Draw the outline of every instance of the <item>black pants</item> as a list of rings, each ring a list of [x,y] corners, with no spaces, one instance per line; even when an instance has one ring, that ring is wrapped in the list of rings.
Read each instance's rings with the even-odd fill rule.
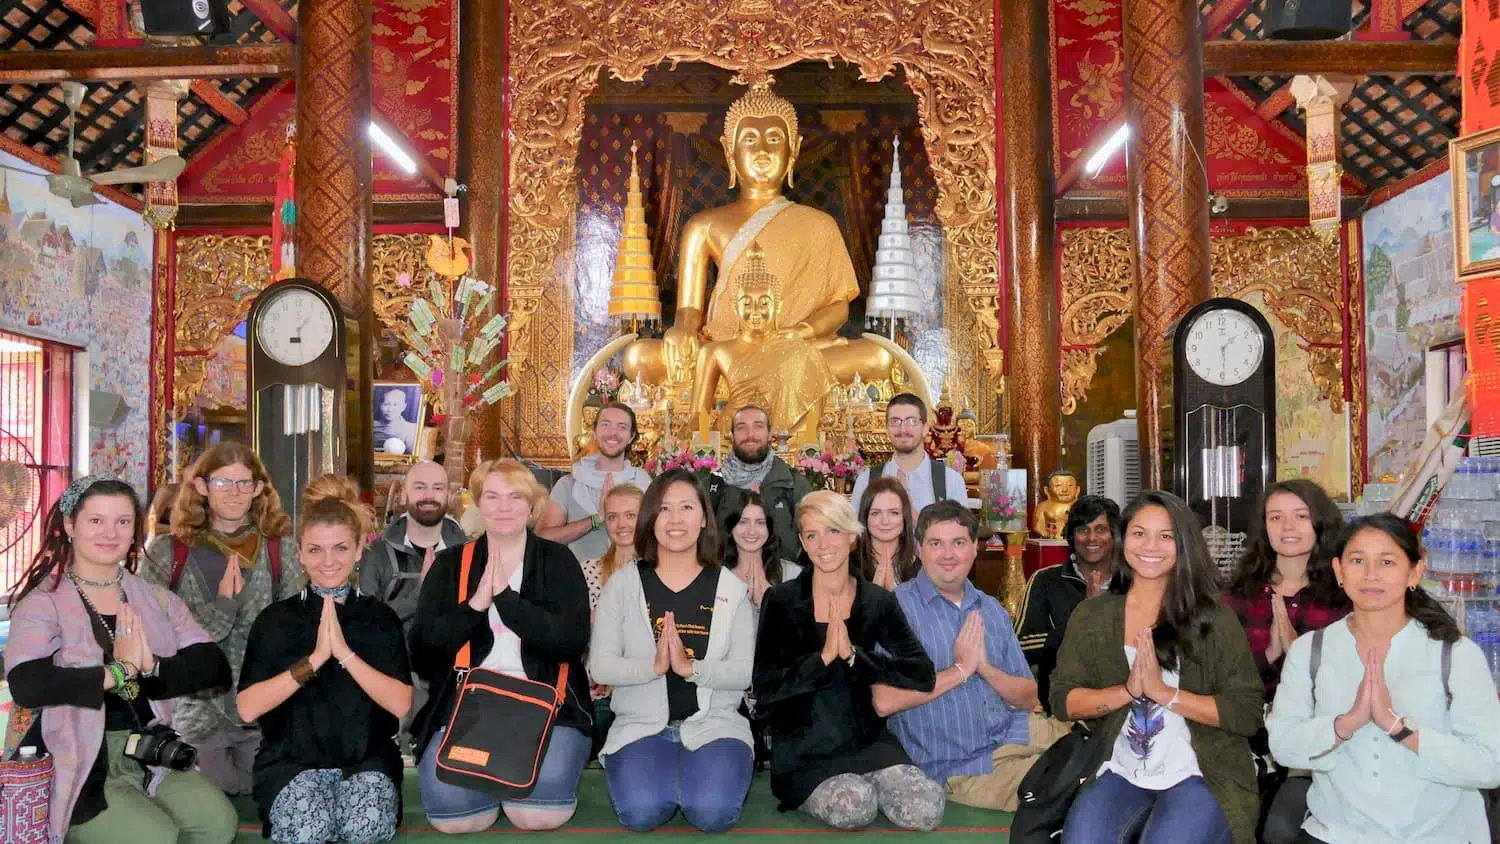
[[[1305,831],[1300,833],[1299,839],[1296,839],[1296,844],[1326,844],[1323,840],[1315,837]]]
[[[1266,814],[1261,839],[1265,844],[1303,844],[1309,841],[1317,841],[1301,830],[1307,814],[1307,794],[1311,784],[1311,777],[1301,776],[1287,777],[1276,791],[1275,796]]]

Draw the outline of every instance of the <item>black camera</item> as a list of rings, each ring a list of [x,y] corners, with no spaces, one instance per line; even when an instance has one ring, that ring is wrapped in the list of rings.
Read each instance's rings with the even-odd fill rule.
[[[131,733],[124,748],[124,756],[148,766],[164,767],[173,770],[183,771],[191,769],[197,761],[197,749],[181,739],[178,733],[164,724],[157,724]]]

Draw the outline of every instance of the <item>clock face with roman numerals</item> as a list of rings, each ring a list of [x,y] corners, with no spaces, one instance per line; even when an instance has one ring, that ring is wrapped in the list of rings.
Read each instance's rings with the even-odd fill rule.
[[[287,366],[303,366],[318,359],[334,339],[334,316],[321,298],[314,292],[303,288],[292,287],[279,293],[260,310],[257,325],[257,339],[267,355],[280,364]]]
[[[1185,358],[1192,371],[1206,382],[1217,386],[1231,386],[1242,383],[1254,375],[1260,367],[1265,350],[1261,330],[1248,315],[1233,309],[1214,309],[1206,312],[1196,318],[1190,328],[1186,339]]]

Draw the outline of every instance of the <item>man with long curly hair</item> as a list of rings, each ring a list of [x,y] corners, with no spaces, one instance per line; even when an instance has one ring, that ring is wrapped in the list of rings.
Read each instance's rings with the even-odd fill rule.
[[[156,537],[147,548],[142,577],[173,590],[227,656],[235,679],[228,688],[201,693],[179,700],[175,727],[198,751],[199,771],[230,795],[250,793],[253,760],[261,739],[258,729],[239,720],[234,693],[251,625],[265,607],[300,587],[300,570],[288,519],[263,463],[247,445],[226,441],[207,450],[190,467],[172,506],[169,534]]]

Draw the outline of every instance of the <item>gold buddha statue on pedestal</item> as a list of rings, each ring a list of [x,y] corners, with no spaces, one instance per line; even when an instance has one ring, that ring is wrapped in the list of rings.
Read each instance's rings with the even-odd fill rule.
[[[729,204],[699,212],[685,223],[678,258],[678,296],[674,322],[661,340],[636,340],[623,350],[625,375],[638,383],[663,384],[676,391],[690,387],[703,342],[730,342],[742,338],[736,288],[732,283],[753,242],[761,245],[761,258],[780,284],[779,327],[769,339],[813,343],[837,384],[848,384],[858,375],[866,382],[885,382],[900,364],[892,349],[869,339],[846,339],[837,334],[849,316],[849,304],[861,293],[839,225],[828,213],[785,199],[782,186],[792,184],[794,166],[801,142],[796,111],[790,102],[769,92],[769,82],[761,82],[732,104],[726,116],[722,144],[730,171],[730,188],[739,187],[739,198]],[[719,283],[711,286],[710,264],[717,266]]]

